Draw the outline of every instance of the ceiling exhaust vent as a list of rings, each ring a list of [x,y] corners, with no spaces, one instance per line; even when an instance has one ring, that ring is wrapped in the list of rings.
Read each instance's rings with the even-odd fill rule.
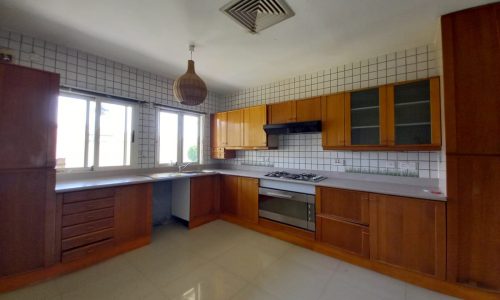
[[[248,29],[252,33],[257,33],[271,26],[291,17],[295,14],[284,0],[234,0],[221,8],[220,10],[235,20],[239,24]]]

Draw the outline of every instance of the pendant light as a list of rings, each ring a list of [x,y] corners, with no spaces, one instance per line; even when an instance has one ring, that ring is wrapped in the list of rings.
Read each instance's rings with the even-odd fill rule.
[[[194,62],[192,59],[192,54],[194,50],[194,44],[189,45],[189,50],[191,53],[191,58],[188,62],[188,67],[187,72],[175,80],[173,87],[174,94],[177,99],[181,104],[193,106],[201,104],[206,99],[207,95],[207,89],[206,85],[202,79],[195,73],[195,69]]]

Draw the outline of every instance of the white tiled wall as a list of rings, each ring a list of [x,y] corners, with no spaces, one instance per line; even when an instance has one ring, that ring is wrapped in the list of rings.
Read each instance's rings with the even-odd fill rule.
[[[138,161],[139,167],[146,168],[154,167],[156,149],[155,145],[156,133],[156,108],[150,104],[160,104],[180,108],[182,107],[204,113],[211,113],[217,111],[218,95],[210,91],[207,100],[201,105],[193,107],[182,106],[174,99],[172,87],[174,81],[109,59],[108,59],[61,45],[6,30],[0,28],[0,48],[9,48],[15,50],[15,63],[43,70],[60,73],[62,85],[150,102],[139,106],[139,131],[137,136],[139,143],[139,156]],[[209,114],[205,118],[203,129],[203,161],[209,164],[209,133]]]
[[[232,94],[224,96],[224,110],[236,109],[266,103],[272,103],[370,87],[391,83],[435,76],[440,73],[436,64],[436,52],[433,44],[420,47],[403,50],[324,70],[314,73],[301,75],[253,88],[244,89]],[[236,159],[226,161],[227,164],[240,165],[253,165],[306,170],[340,171],[418,176],[424,178],[438,178],[445,167],[445,163],[441,163],[441,152],[370,152],[338,151],[323,151],[321,145],[321,135],[316,133],[279,136],[279,150],[257,151],[238,151]],[[405,171],[400,163],[406,163],[415,167],[414,171]]]

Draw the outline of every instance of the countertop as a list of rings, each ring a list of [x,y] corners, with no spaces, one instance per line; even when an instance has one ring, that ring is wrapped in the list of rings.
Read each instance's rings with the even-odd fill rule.
[[[419,184],[417,180],[415,184],[410,184],[410,180],[406,179],[406,182],[393,182],[381,180],[379,176],[375,181],[376,175],[371,175],[357,176],[360,178],[348,178],[344,176],[336,175],[331,175],[326,179],[319,182],[305,182],[293,180],[276,178],[265,177],[266,172],[234,169],[212,169],[210,173],[201,173],[166,176],[162,176],[163,173],[141,174],[100,177],[64,180],[58,180],[55,188],[57,193],[75,191],[88,189],[109,187],[160,181],[175,180],[200,176],[205,176],[219,174],[265,179],[297,183],[317,186],[338,188],[376,193],[383,194],[416,198],[439,201],[446,201],[446,197],[440,192],[437,186],[428,186]]]

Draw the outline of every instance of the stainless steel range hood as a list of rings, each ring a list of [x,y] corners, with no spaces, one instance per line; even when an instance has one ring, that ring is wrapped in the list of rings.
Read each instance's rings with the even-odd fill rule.
[[[310,133],[321,132],[321,121],[309,121],[307,122],[298,122],[292,123],[276,124],[272,124],[264,125],[264,131],[269,135],[291,134],[302,133]]]

